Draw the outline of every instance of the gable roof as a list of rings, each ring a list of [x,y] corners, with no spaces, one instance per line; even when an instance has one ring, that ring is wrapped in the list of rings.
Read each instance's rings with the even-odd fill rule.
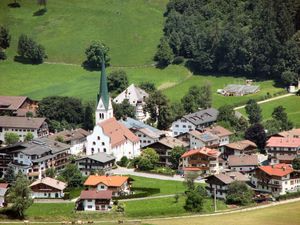
[[[258,167],[260,170],[266,173],[271,176],[275,176],[282,177],[287,175],[293,172],[293,168],[288,164],[275,164],[277,165],[262,166]]]
[[[245,182],[249,180],[249,178],[241,173],[239,172],[226,172],[228,173],[223,173],[212,175],[207,178],[208,181],[213,178],[215,178],[219,180],[223,183],[225,184],[229,184],[235,181],[245,181]]]
[[[198,112],[193,113],[183,116],[183,118],[184,118],[196,126],[206,123],[211,122],[213,122],[217,120],[217,117],[219,113],[218,110],[217,110],[213,108],[209,108],[207,109],[198,111]]]
[[[239,151],[246,149],[248,147],[252,147],[256,148],[258,146],[255,143],[249,140],[241,140],[243,141],[239,141],[231,143],[230,143],[224,146],[237,150],[241,150]]]
[[[123,185],[124,183],[128,181],[129,177],[125,176],[106,176],[90,175],[87,179],[84,184],[86,186],[96,186],[100,183],[102,183],[109,187],[119,187]]]
[[[300,138],[300,128],[296,129],[293,129],[288,131],[284,131],[277,134],[280,136],[285,137],[296,138]]]
[[[202,154],[210,157],[218,158],[220,155],[222,153],[217,150],[205,147],[203,147],[199,149],[193,149],[186,152],[181,156],[181,158],[185,158],[190,156],[198,154]]]
[[[45,177],[45,178],[40,179],[33,182],[30,186],[31,187],[32,187],[39,184],[44,184],[53,188],[63,191],[67,186],[67,184],[63,182],[49,177]]]
[[[205,128],[204,129],[204,130],[209,132],[213,134],[218,136],[219,137],[229,136],[233,134],[232,132],[225,128],[221,126],[217,125],[215,125]]]
[[[139,138],[126,127],[120,122],[119,122],[113,117],[111,118],[106,120],[98,124],[103,130],[104,134],[108,136],[110,138],[111,146],[114,147],[123,144],[126,140],[130,140],[132,142],[138,142],[139,140]]]
[[[258,155],[252,154],[254,155],[230,155],[228,158],[228,165],[231,166],[258,166],[259,164],[259,162]]]
[[[125,99],[135,99],[135,101],[137,101],[144,102],[144,98],[147,98],[149,95],[146,91],[138,87],[133,84],[130,85],[116,97],[115,97],[113,101],[117,103],[121,103],[121,99],[123,101]]]
[[[79,199],[83,200],[88,199],[111,199],[112,197],[112,191],[108,190],[104,190],[100,191],[96,190],[82,190]]]
[[[11,128],[9,127],[16,128],[23,128],[36,129],[40,128],[43,124],[45,122],[46,118],[36,118],[24,117],[6,116],[0,116],[0,127],[6,127]]]
[[[70,130],[66,130],[56,133],[52,135],[49,135],[48,138],[52,140],[56,140],[56,138],[60,136],[61,137],[63,138],[64,142],[67,142],[72,140],[76,140],[80,139],[85,138],[90,134],[89,132],[81,128],[76,128],[78,129]]]
[[[80,160],[88,158],[93,160],[96,161],[103,163],[109,162],[110,161],[115,160],[115,157],[104,152],[99,152],[97,153],[92,155],[88,155],[80,158],[78,159],[76,159],[76,161],[80,161]]]
[[[149,147],[154,144],[157,143],[159,143],[169,148],[173,149],[175,147],[185,147],[189,146],[189,144],[176,138],[168,136],[161,138],[160,140],[152,144],[147,146]]]
[[[28,98],[25,96],[0,96],[0,110],[18,110],[26,100]]]
[[[300,138],[280,137],[271,137],[267,142],[266,148],[267,147],[290,147],[295,148],[300,147]]]
[[[219,137],[216,135],[212,134],[212,133],[207,131],[203,132],[199,132],[198,130],[193,130],[189,132],[191,135],[204,142],[208,142],[216,140],[219,140]]]

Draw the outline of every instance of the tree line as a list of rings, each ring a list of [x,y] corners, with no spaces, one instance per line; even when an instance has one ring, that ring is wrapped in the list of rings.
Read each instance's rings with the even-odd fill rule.
[[[300,4],[299,0],[234,0],[230,1],[200,0],[170,0],[165,13],[166,21],[164,27],[164,35],[161,39],[155,58],[159,64],[167,65],[173,61],[181,61],[177,57],[183,57],[187,59],[187,65],[197,71],[236,74],[244,74],[266,79],[281,79],[288,84],[294,84],[297,80],[300,69]]]

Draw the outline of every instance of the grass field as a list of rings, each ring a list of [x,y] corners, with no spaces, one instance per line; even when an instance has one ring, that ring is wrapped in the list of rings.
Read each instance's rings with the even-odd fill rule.
[[[295,127],[300,127],[300,97],[298,96],[291,96],[285,98],[279,99],[275,101],[271,101],[266,103],[260,104],[260,106],[262,109],[263,119],[266,120],[270,119],[274,108],[281,105],[285,108],[288,115],[288,118],[293,122]],[[245,115],[246,115],[245,109],[240,109],[239,111]]]

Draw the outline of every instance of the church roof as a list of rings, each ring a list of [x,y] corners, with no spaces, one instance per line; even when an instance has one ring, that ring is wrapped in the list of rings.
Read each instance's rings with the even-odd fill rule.
[[[99,102],[100,98],[102,99],[105,109],[107,110],[109,106],[109,96],[107,82],[107,78],[105,69],[105,65],[103,61],[102,64],[101,75],[100,88],[97,101]]]

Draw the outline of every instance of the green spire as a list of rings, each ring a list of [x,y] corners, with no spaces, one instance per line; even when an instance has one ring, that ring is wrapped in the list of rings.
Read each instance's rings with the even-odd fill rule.
[[[106,110],[108,109],[109,105],[109,96],[107,82],[107,78],[105,70],[105,65],[103,61],[102,61],[101,78],[100,83],[100,87],[98,97],[98,103],[101,97],[103,102],[103,103]]]

